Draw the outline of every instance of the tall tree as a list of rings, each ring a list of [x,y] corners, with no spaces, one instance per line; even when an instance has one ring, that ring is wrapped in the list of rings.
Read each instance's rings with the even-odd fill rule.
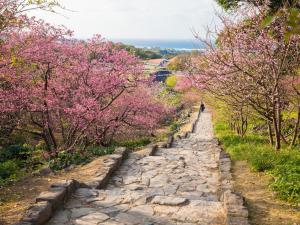
[[[264,0],[217,0],[217,1],[221,7],[222,6],[224,9],[228,10],[236,8],[240,3],[252,4],[256,6],[262,5],[266,4]],[[299,2],[299,0],[270,0],[268,4],[272,11],[274,12],[283,7],[286,5],[298,7],[300,7]]]

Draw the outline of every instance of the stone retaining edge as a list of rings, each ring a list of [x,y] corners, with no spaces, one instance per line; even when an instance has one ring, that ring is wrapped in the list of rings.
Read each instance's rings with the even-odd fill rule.
[[[199,110],[197,118],[193,123],[192,125],[192,129],[191,132],[186,132],[189,133],[195,133],[196,131],[196,127],[199,121],[201,115],[201,111]],[[189,134],[186,134],[187,137]]]
[[[191,131],[189,131],[185,132],[182,136],[180,135],[177,136],[175,140],[174,134],[175,136],[175,133],[173,133],[169,134],[167,143],[164,145],[163,145],[159,147],[167,148],[171,148],[173,144],[173,142],[177,139],[187,138],[189,137],[191,133],[195,133],[196,132],[196,128],[198,121],[199,123],[200,114],[201,116],[201,111],[199,110],[197,118],[192,124],[192,128]]]
[[[221,178],[221,195],[220,200],[223,204],[225,210],[226,218],[226,225],[249,225],[248,216],[248,209],[244,205],[244,201],[243,197],[234,192],[232,176],[231,171],[231,159],[228,153],[227,153],[220,147],[221,149],[219,161],[219,167]]]
[[[65,180],[58,183],[51,184],[49,190],[40,194],[36,199],[36,203],[29,207],[25,213],[25,215],[17,225],[42,225],[49,221],[54,214],[56,210],[62,207],[66,201],[68,201],[74,192],[79,188],[94,188],[99,189],[104,188],[107,184],[111,175],[119,168],[122,163],[126,158],[129,152],[127,148],[120,147],[115,150],[114,154],[108,155],[108,159],[104,160],[105,172],[100,174],[96,174],[96,177],[91,181],[87,183],[81,183],[76,180]],[[146,147],[148,149],[147,154],[149,156],[153,156],[158,148],[158,147],[167,148],[171,148],[175,139],[174,132],[168,135],[168,139],[166,143],[155,144],[151,144]],[[193,123],[191,132],[185,132],[184,138],[189,137],[190,133],[194,133],[195,129],[200,117],[200,110],[198,116]]]
[[[147,154],[149,156],[154,156],[156,152],[157,151],[159,146],[156,144],[151,144],[149,145],[148,145],[147,149],[148,147],[149,151]]]
[[[108,158],[103,161],[104,165],[100,165],[101,169],[105,171],[106,172],[102,173],[95,174],[96,176],[93,180],[87,183],[86,182],[87,188],[91,188],[100,189],[104,188],[107,184],[111,175],[119,168],[123,161],[127,158],[129,151],[127,148],[122,147],[118,148],[114,151],[114,154],[106,156]]]
[[[122,163],[126,158],[129,152],[130,151],[126,148],[121,147],[116,149],[113,155],[108,155],[107,158],[104,162],[105,172],[101,174],[97,174],[94,180],[88,183],[81,183],[75,180],[64,180],[60,182],[51,184],[49,190],[40,194],[36,199],[36,203],[31,206],[26,210],[25,214],[21,220],[15,225],[42,225],[49,221],[56,211],[63,206],[65,202],[69,200],[73,193],[79,188],[103,188],[108,182],[110,177],[115,170],[117,170]],[[154,154],[155,150],[157,149],[157,145],[154,145],[149,153],[150,154]]]

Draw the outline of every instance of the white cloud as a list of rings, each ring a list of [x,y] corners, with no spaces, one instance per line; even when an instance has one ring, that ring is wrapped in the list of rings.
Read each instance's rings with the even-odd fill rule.
[[[204,35],[205,31],[204,26],[213,26],[219,23],[213,11],[218,10],[218,7],[214,0],[130,0],[60,0],[61,4],[73,11],[59,11],[65,16],[52,14],[41,12],[33,12],[37,17],[41,17],[50,22],[57,24],[62,24],[74,30],[76,37],[83,38],[91,37],[93,34],[98,33],[109,38],[145,38],[168,39],[193,38],[190,28],[194,28]]]

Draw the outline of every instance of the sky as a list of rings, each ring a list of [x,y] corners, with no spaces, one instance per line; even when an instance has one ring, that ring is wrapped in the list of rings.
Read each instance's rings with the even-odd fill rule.
[[[110,39],[193,39],[193,30],[204,36],[206,32],[206,27],[214,27],[220,25],[215,13],[219,8],[214,0],[58,0],[68,10],[58,10],[59,14],[54,14],[43,12],[34,12],[34,15],[47,21],[57,25],[64,25],[74,31],[75,38],[88,38],[95,34],[100,34],[104,37]]]

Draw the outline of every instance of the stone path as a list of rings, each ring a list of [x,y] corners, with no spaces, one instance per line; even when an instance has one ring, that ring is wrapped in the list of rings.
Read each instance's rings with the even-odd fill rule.
[[[136,153],[131,153],[128,158],[121,167],[111,179],[109,185],[103,190],[83,189],[85,188],[78,189],[71,200],[67,203],[64,209],[57,212],[48,225],[68,225],[72,224],[81,225],[155,225],[190,225],[194,224],[209,225],[225,225],[225,213],[219,198],[220,177],[219,176],[218,162],[220,151],[214,138],[211,121],[211,115],[208,113],[202,113],[196,128],[196,132],[188,138],[175,141],[173,147],[168,149],[158,149],[155,156],[142,157]]]

